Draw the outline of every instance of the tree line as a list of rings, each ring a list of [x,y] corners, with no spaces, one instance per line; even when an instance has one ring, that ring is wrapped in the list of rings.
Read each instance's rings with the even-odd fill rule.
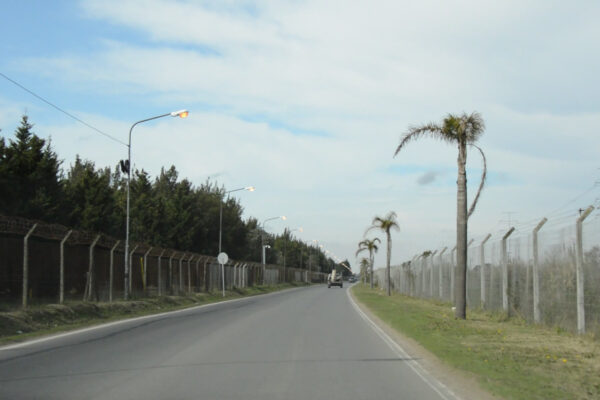
[[[226,189],[209,180],[197,186],[185,178],[181,179],[175,166],[161,169],[158,176],[153,178],[144,170],[133,169],[131,178],[130,233],[132,241],[215,256],[218,252],[219,210],[223,201],[222,249],[234,260],[261,262],[261,239],[272,247],[267,253],[267,263],[283,264],[284,260],[289,267],[310,268],[314,271],[329,272],[337,264],[319,249],[296,238],[286,229],[282,235],[273,235],[264,231],[255,217],[243,218],[243,208],[238,199],[225,197]],[[52,142],[36,135],[27,115],[23,115],[19,126],[10,140],[0,136],[0,213],[65,225],[77,229],[98,232],[118,238],[125,237],[126,177],[117,164],[114,168],[96,166],[94,162],[77,157],[68,168],[63,168],[63,162],[52,148]]]

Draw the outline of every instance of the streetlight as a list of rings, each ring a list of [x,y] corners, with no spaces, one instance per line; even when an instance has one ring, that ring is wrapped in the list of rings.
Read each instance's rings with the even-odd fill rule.
[[[266,249],[271,247],[269,246],[271,245],[262,245],[262,250],[263,268],[263,285],[267,284],[266,283],[266,272],[265,263],[264,261],[266,257]]]
[[[287,236],[292,233],[290,232],[298,231],[302,234],[304,228],[300,227],[291,230],[287,229],[287,235],[285,229],[284,232],[284,256],[283,260],[284,272],[284,283],[285,283],[287,279],[286,270],[286,252]]]
[[[130,273],[129,256],[129,231],[130,209],[130,194],[131,162],[131,139],[133,128],[137,125],[141,123],[169,116],[174,117],[186,118],[190,113],[186,110],[179,110],[145,119],[135,122],[131,127],[129,132],[128,151],[128,160],[126,166],[122,161],[121,166],[123,171],[127,172],[126,195],[126,238],[125,242],[124,273],[124,298],[128,300],[129,294],[129,277]]]
[[[265,284],[266,259],[264,248],[265,248],[264,241],[265,223],[270,221],[280,219],[285,221],[288,218],[285,216],[276,216],[278,217],[273,217],[265,219],[262,224],[263,233],[261,235],[261,246],[263,250],[262,253],[263,275],[263,284]]]
[[[222,223],[223,205],[223,201],[221,198],[220,205],[220,210],[219,231],[219,249],[218,253],[220,254],[221,253],[222,243]],[[223,196],[233,192],[245,190],[251,192],[255,191],[255,187],[251,186],[240,188],[234,190],[226,191]]]

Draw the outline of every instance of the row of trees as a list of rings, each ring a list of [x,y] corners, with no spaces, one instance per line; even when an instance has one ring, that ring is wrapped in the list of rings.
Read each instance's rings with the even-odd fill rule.
[[[395,152],[394,157],[410,142],[426,136],[457,145],[458,149],[457,167],[458,171],[457,188],[457,254],[455,274],[455,317],[462,319],[466,318],[467,230],[468,219],[473,213],[485,183],[487,171],[485,154],[477,144],[485,129],[485,125],[483,119],[479,113],[475,112],[469,115],[464,113],[460,115],[448,114],[443,120],[441,124],[432,123],[416,126],[411,126],[403,136]],[[483,162],[482,174],[480,184],[471,206],[467,210],[467,177],[466,172],[467,150],[468,146],[476,149],[481,155]],[[378,229],[386,233],[387,241],[386,280],[387,294],[391,295],[390,278],[391,230],[399,230],[395,212],[390,212],[387,216],[374,218],[371,226],[366,233],[373,229]],[[361,265],[370,265],[372,281],[373,256],[377,249],[379,238],[361,240],[357,253],[368,251],[371,258],[367,261],[361,260]]]
[[[328,272],[335,266],[335,262],[326,256],[320,249],[309,245],[296,238],[286,229],[282,235],[271,235],[262,229],[255,218],[243,219],[243,208],[236,198],[224,198],[226,190],[215,182],[208,181],[196,187],[188,179],[180,179],[175,166],[161,169],[160,174],[154,179],[144,170],[132,170],[131,191],[131,240],[163,247],[216,255],[218,251],[219,219],[219,207],[223,200],[223,225],[222,248],[235,260],[261,261],[261,235],[272,248],[267,253],[267,263],[283,264],[284,257],[288,267],[311,267],[313,271]],[[62,162],[52,147],[51,141],[39,137],[33,131],[33,126],[25,114],[12,139],[6,140],[0,136],[0,213],[65,225],[78,229],[98,232],[119,238],[124,236],[125,226],[126,177],[118,167],[97,167],[94,162],[77,157],[65,172],[62,167]]]
[[[371,230],[377,230],[385,233],[387,246],[386,257],[386,288],[388,296],[391,295],[390,275],[391,255],[392,242],[391,233],[393,231],[399,231],[400,227],[397,218],[397,214],[391,210],[388,214],[383,217],[378,216],[374,217],[371,224],[365,232],[365,237]],[[370,284],[373,289],[373,271],[374,255],[378,250],[378,244],[381,243],[380,239],[376,237],[372,239],[365,238],[360,243],[359,241],[356,255],[366,251],[369,253],[369,259],[361,260],[361,264],[368,265],[370,268]]]

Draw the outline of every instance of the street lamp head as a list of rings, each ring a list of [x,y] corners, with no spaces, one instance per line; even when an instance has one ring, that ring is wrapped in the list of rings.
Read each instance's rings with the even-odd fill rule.
[[[287,217],[285,216],[281,216],[280,218],[285,221],[286,219],[287,221]]]
[[[171,116],[174,117],[178,116],[181,118],[186,118],[189,114],[189,112],[188,111],[184,109],[184,110],[175,111],[170,113]]]
[[[245,187],[244,189],[251,192],[255,191],[255,187],[253,186],[247,186],[249,187]]]

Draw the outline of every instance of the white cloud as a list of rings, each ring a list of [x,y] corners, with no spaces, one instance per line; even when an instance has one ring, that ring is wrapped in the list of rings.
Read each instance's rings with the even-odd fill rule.
[[[586,1],[577,7],[559,2],[383,2],[368,3],[323,1],[291,2],[182,2],[178,1],[83,1],[84,17],[133,30],[136,37],[99,37],[88,53],[60,52],[61,56],[14,61],[22,67],[60,82],[68,91],[96,93],[104,97],[144,96],[149,104],[186,103],[193,109],[188,121],[165,120],[137,128],[134,134],[134,163],[156,175],[160,166],[174,164],[197,184],[212,175],[229,187],[254,184],[259,190],[242,198],[248,214],[260,217],[289,213],[289,224],[305,226],[304,239],[320,238],[340,256],[353,259],[354,247],[373,216],[395,209],[399,214],[403,232],[395,239],[394,260],[398,261],[415,252],[454,240],[456,149],[430,140],[412,144],[396,158],[391,158],[400,137],[409,124],[440,120],[448,112],[481,111],[489,127],[481,143],[488,156],[490,180],[470,227],[478,234],[497,224],[503,211],[517,210],[534,217],[589,186],[597,177],[597,150],[600,146],[596,72],[600,64],[596,50],[598,4]],[[77,151],[101,165],[114,164],[120,157],[114,146],[72,124],[46,125],[61,155],[70,161]],[[130,123],[105,115],[85,115],[90,121],[111,131],[126,132]],[[476,191],[480,163],[477,153],[470,153],[469,193]],[[418,185],[417,178],[427,171],[439,172],[430,185]],[[301,130],[325,135],[298,134]]]

